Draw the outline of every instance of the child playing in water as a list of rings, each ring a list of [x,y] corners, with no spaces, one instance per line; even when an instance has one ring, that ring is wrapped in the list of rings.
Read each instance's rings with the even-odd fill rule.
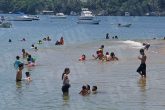
[[[97,86],[93,86],[92,89],[92,93],[95,94],[97,93]]]
[[[23,64],[21,64],[23,63],[19,64],[18,69],[16,76],[16,82],[22,81],[22,76]]]
[[[138,59],[141,60],[141,63],[137,70],[137,72],[142,76],[140,77],[144,77],[145,79],[146,75],[146,65],[145,61],[146,63],[146,58],[147,58],[144,52],[144,49],[140,49],[140,54],[143,56],[140,57],[139,55]]]
[[[106,61],[110,61],[111,57],[109,53],[110,52],[106,52],[106,53],[105,57]]]
[[[29,54],[24,50],[26,49],[22,49],[22,54],[23,58],[27,58]]]
[[[30,76],[30,73],[28,72],[25,73],[26,77],[25,80],[30,81],[32,80]]]
[[[112,61],[116,60],[120,60],[115,56],[114,52],[111,52],[110,56],[111,56],[110,60]]]
[[[79,59],[79,61],[85,61],[86,59],[86,55],[84,53]]]
[[[88,95],[88,91],[86,86],[82,86],[82,90],[78,93],[81,94],[83,96],[84,96]]]

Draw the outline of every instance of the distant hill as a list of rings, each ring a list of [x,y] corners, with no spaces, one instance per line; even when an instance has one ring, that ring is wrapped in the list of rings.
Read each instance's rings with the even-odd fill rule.
[[[103,15],[124,15],[125,12],[129,12],[132,16],[151,15],[165,15],[165,0],[0,0],[0,12],[8,13],[11,12],[22,12],[30,14],[37,14],[43,11],[44,10],[50,10],[55,12],[62,12],[66,14],[70,14],[71,11],[78,13],[80,13],[81,9],[81,8],[85,7],[90,9],[91,10],[96,14]]]

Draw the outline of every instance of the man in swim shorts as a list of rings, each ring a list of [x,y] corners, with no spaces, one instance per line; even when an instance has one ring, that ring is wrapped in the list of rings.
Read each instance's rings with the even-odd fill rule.
[[[145,61],[146,63],[146,58],[147,58],[144,52],[144,49],[140,49],[140,53],[142,56],[137,58],[142,61],[141,62],[141,63],[137,70],[137,71],[141,76],[142,77],[146,77],[146,65]]]

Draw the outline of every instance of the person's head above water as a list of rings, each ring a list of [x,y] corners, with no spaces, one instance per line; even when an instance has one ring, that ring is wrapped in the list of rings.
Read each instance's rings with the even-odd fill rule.
[[[111,57],[114,57],[115,56],[114,52],[111,52]]]
[[[30,73],[29,72],[25,72],[26,77],[30,77]]]
[[[19,69],[21,69],[22,70],[24,66],[23,63],[22,63],[18,65]]]
[[[16,59],[19,60],[21,58],[18,56],[16,56]]]
[[[101,45],[101,48],[104,48],[104,45]]]

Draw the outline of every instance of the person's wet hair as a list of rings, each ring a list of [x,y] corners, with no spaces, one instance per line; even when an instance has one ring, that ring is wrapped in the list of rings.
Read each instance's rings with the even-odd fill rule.
[[[83,85],[82,88],[83,90],[87,89],[87,87]]]
[[[111,52],[111,57],[115,56],[114,52]]]
[[[96,91],[97,90],[97,86],[93,86],[93,87],[92,91]]]
[[[87,84],[86,88],[89,90],[90,90],[90,85]]]
[[[28,76],[29,78],[30,74],[29,72],[25,72],[27,78]]]
[[[21,64],[18,65],[19,69],[20,68],[24,66],[22,62]]]
[[[18,56],[16,56],[16,58],[18,61],[20,57]]]

